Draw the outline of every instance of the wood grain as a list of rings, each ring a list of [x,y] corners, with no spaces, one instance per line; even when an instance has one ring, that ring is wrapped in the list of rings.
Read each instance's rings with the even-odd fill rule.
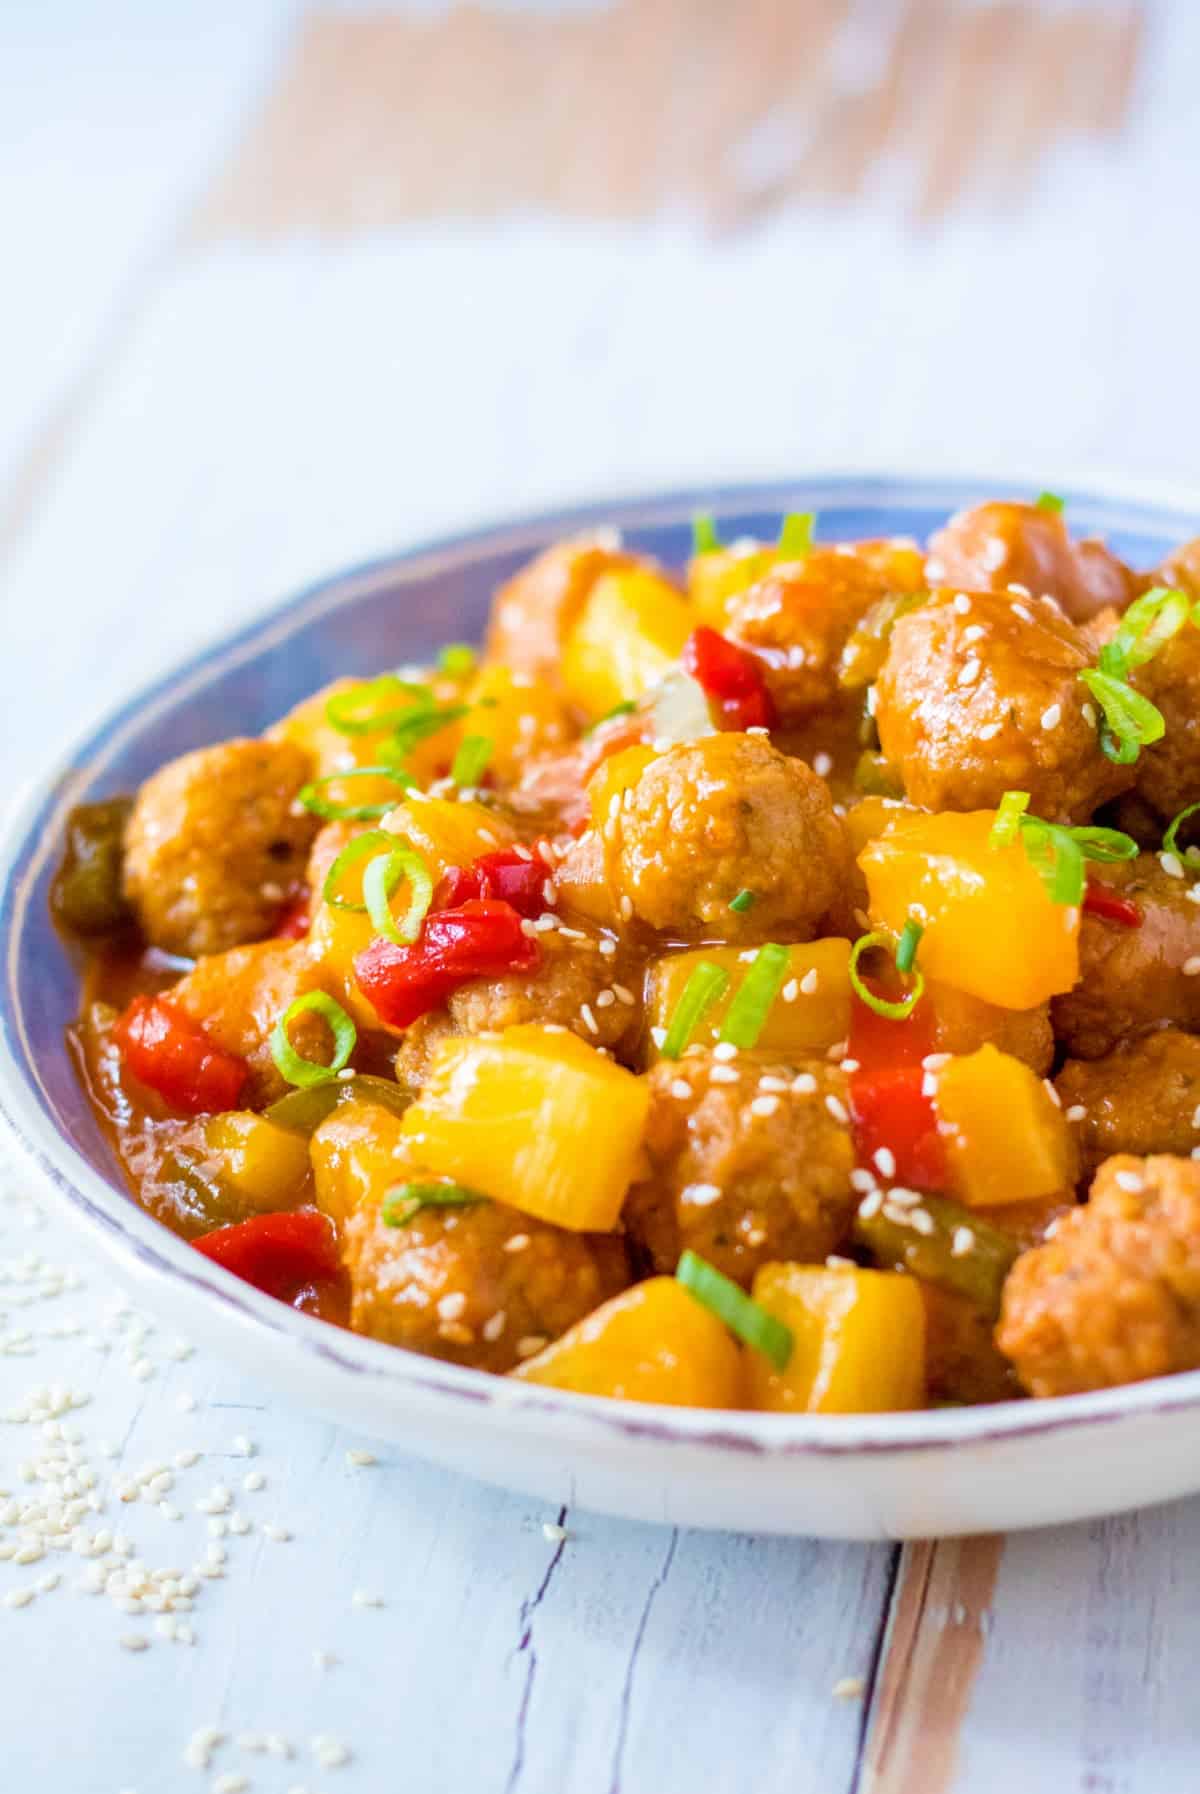
[[[1073,138],[1111,138],[1124,125],[1141,50],[1143,9],[1135,3],[1048,10],[1030,1],[907,0],[880,8],[833,0],[620,0],[609,8],[553,15],[458,4],[432,16],[314,10],[303,19],[270,97],[197,212],[194,227],[199,238],[351,237],[437,217],[491,218],[533,210],[583,218],[642,219],[682,205],[719,230],[733,229],[793,201],[853,201],[894,165],[902,166],[913,218],[940,220],[975,193],[1016,204],[1028,193],[1045,161]]]

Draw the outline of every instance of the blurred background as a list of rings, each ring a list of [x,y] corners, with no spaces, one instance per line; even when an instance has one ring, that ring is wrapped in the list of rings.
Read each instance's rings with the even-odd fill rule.
[[[1091,466],[1185,481],[1197,474],[1200,5],[1177,0],[639,0],[299,6],[292,0],[0,0],[0,207],[7,270],[0,305],[0,564],[14,720],[44,716],[46,619],[60,620],[52,669],[70,695],[65,727],[253,607],[338,564],[455,524],[545,500],[690,479],[850,464],[1027,469],[1035,490]]]

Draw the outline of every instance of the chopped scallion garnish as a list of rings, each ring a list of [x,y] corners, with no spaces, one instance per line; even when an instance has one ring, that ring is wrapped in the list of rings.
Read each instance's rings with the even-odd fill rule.
[[[1099,669],[1119,679],[1125,679],[1129,671],[1147,663],[1184,627],[1193,611],[1185,593],[1173,588],[1155,587],[1128,605],[1115,636],[1100,650]]]
[[[370,855],[389,850],[395,843],[395,837],[383,830],[370,830],[353,838],[341,851],[332,863],[323,884],[321,894],[322,900],[333,907],[357,913],[367,913],[366,902],[354,902],[339,893],[337,888],[344,874],[355,864]]]
[[[905,924],[898,941],[895,956],[896,969],[902,974],[907,975],[913,971],[917,949],[924,932],[923,926],[911,917]]]
[[[863,980],[858,969],[860,960],[866,952],[876,949],[892,952],[892,938],[885,933],[873,932],[859,937],[852,947],[849,963],[849,975],[852,988],[861,1000],[876,1013],[888,1019],[903,1020],[912,1014],[924,993],[925,983],[923,975],[914,963],[911,967],[912,987],[903,999],[892,1001],[879,996]],[[912,950],[915,956],[915,942]]]
[[[370,861],[363,878],[363,893],[368,914],[377,932],[395,944],[411,945],[417,938],[433,897],[434,880],[424,859],[414,849],[398,846]],[[402,881],[407,881],[410,894],[409,906],[401,918],[394,917],[390,902],[391,896]]]
[[[1056,515],[1061,515],[1065,508],[1065,500],[1060,496],[1050,491],[1042,491],[1035,502],[1037,510]]]
[[[759,949],[742,982],[733,997],[720,1032],[720,1041],[748,1050],[756,1045],[779,991],[787,977],[790,960],[788,949],[772,942]]]
[[[699,1255],[688,1249],[680,1257],[675,1275],[678,1282],[745,1344],[766,1356],[778,1372],[785,1370],[793,1352],[794,1338],[790,1329]]]
[[[463,704],[415,708],[396,724],[389,739],[380,750],[396,760],[403,759],[422,741],[438,733],[444,728],[466,715],[469,707]]]
[[[401,792],[413,788],[415,781],[411,775],[395,765],[375,765],[367,767],[353,768],[327,775],[303,786],[297,795],[297,801],[310,812],[328,820],[376,820],[395,807],[399,799],[394,797],[381,802],[357,805],[328,798],[323,795],[325,788],[346,781],[367,778],[386,779],[399,787]]]
[[[439,671],[448,677],[461,680],[470,676],[477,664],[477,656],[475,650],[467,643],[453,643],[446,645],[440,650],[437,663]]]
[[[1178,832],[1181,825],[1200,810],[1200,802],[1195,802],[1182,809],[1172,820],[1163,836],[1162,847],[1163,852],[1181,853],[1190,858],[1200,851],[1195,848],[1180,849],[1178,842]]]
[[[1019,835],[1023,817],[1030,801],[1030,792],[1011,790],[1005,792],[997,809],[995,821],[989,835],[989,848],[999,850],[1015,843]]]
[[[812,551],[816,514],[811,511],[785,514],[782,524],[778,544],[778,557],[785,562],[804,559]]]
[[[729,907],[734,912],[738,914],[744,914],[752,908],[757,899],[756,892],[743,888],[731,899]]]
[[[407,1226],[422,1210],[429,1208],[461,1208],[475,1205],[488,1200],[483,1194],[457,1183],[409,1182],[393,1186],[386,1192],[381,1206],[380,1217],[384,1224],[391,1227]]]
[[[1158,708],[1124,680],[1098,669],[1086,669],[1077,675],[1093,694],[1103,713],[1100,735],[1101,747],[1106,756],[1116,764],[1127,765],[1136,761],[1141,748],[1161,739],[1165,733],[1165,720]]]
[[[679,1058],[699,1023],[712,1005],[726,992],[730,981],[728,971],[710,961],[701,961],[694,968],[672,1014],[661,1048],[662,1056],[669,1059]]]
[[[277,1019],[270,1038],[271,1053],[277,1067],[286,1081],[298,1087],[305,1088],[328,1082],[347,1066],[357,1040],[357,1031],[353,1020],[328,993],[317,990],[308,992],[295,999]],[[300,1015],[308,1012],[317,1013],[326,1022],[333,1036],[334,1056],[327,1064],[307,1059],[297,1052],[291,1042],[288,1031],[292,1022]]]
[[[1098,666],[1078,673],[1104,712],[1100,730],[1101,749],[1112,762],[1126,766],[1137,761],[1141,748],[1162,739],[1166,722],[1157,707],[1129,684],[1128,674],[1154,657],[1190,619],[1196,622],[1200,606],[1194,608],[1185,594],[1173,588],[1156,587],[1136,599],[1126,610],[1115,636],[1099,651]]]
[[[412,711],[428,709],[433,703],[433,694],[428,686],[403,680],[397,675],[388,673],[368,681],[360,682],[330,697],[325,706],[326,720],[341,733],[352,736],[387,732]],[[399,698],[406,700],[398,706],[395,700]]]
[[[494,746],[492,738],[480,735],[464,737],[455,753],[451,768],[451,777],[457,785],[463,788],[474,788],[478,786],[493,754]]]
[[[692,519],[692,556],[698,556],[719,551],[723,547],[712,514],[705,512],[695,513]]]
[[[1053,902],[1065,905],[1079,905],[1085,894],[1084,862],[1115,863],[1137,857],[1138,843],[1122,831],[1089,825],[1074,827],[1050,823],[1026,813],[1030,794],[1012,790],[1003,795],[989,839],[989,846],[997,851],[1021,839],[1029,862],[1038,871]]]

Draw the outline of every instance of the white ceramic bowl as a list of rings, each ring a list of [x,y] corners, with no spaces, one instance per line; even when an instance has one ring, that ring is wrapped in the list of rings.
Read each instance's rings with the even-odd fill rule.
[[[69,807],[134,785],[163,760],[222,734],[256,732],[301,696],[333,677],[419,657],[442,641],[478,635],[492,586],[548,540],[602,522],[620,525],[632,543],[673,562],[685,557],[691,513],[710,509],[728,534],[771,534],[783,509],[818,509],[827,537],[927,532],[956,507],[984,496],[1026,496],[1009,482],[851,475],[617,502],[500,526],[355,571],[310,591],[174,672],[110,719],[42,780],[10,823],[0,853],[4,980],[0,995],[0,1103],[29,1165],[65,1217],[86,1231],[146,1304],[170,1309],[172,1321],[293,1399],[461,1471],[559,1502],[668,1523],[855,1538],[902,1537],[1026,1527],[1124,1509],[1200,1490],[1200,1372],[1060,1401],[893,1415],[804,1417],[702,1412],[588,1400],[459,1369],[337,1330],[270,1300],[199,1256],[132,1202],[74,1079],[61,1034],[78,1005],[78,974],[48,920],[47,893]],[[1073,527],[1106,532],[1118,550],[1145,566],[1200,526],[1196,504],[1096,488],[1066,492]]]

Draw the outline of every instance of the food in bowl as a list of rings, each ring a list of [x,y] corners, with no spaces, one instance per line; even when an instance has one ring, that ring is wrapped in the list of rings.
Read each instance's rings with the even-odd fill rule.
[[[952,518],[930,541],[816,542],[810,516],[786,517],[777,541],[722,544],[705,518],[679,576],[600,534],[555,545],[497,591],[483,652],[452,643],[434,663],[336,680],[256,738],[225,741],[166,764],[135,793],[75,811],[53,897],[58,921],[86,950],[82,1012],[70,1038],[83,1081],[140,1204],[219,1266],[333,1324],[455,1363],[586,1394],[712,1408],[838,1413],[1064,1394],[1200,1366],[1200,858],[1187,842],[1200,797],[1200,542],[1146,574],[1070,534],[1060,504],[1047,494],[1034,504],[986,504]]]

